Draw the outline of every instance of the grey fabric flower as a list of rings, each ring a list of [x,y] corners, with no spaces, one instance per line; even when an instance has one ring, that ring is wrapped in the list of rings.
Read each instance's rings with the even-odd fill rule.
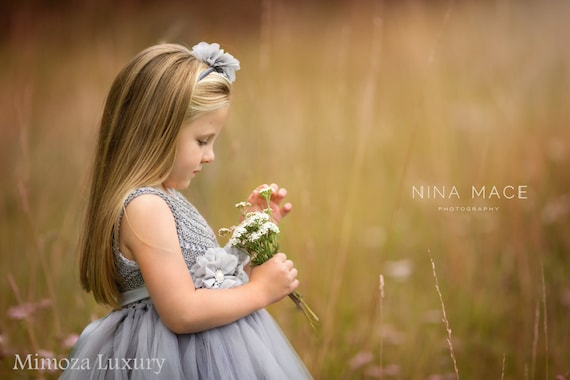
[[[238,259],[238,264],[236,268],[236,276],[244,283],[249,282],[249,278],[247,274],[244,270],[245,266],[250,262],[250,255],[243,250],[238,248],[227,245],[224,249],[230,254],[236,256]]]
[[[201,73],[198,80],[200,80],[211,72],[215,71],[222,74],[231,82],[235,81],[236,77],[235,72],[240,69],[240,64],[238,60],[234,58],[231,54],[225,53],[218,43],[214,43],[210,44],[206,42],[201,42],[191,48],[193,56],[207,63],[210,67],[209,69]]]
[[[230,288],[238,286],[249,281],[247,274],[242,270],[247,263],[250,257],[245,258],[240,254],[247,255],[243,253],[231,251],[231,253],[220,247],[216,247],[207,249],[205,254],[197,258],[196,263],[191,267],[190,271],[196,288]]]

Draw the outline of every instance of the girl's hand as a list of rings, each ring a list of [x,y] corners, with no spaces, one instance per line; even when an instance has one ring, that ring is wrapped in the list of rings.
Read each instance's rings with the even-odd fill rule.
[[[297,277],[298,272],[292,261],[287,259],[286,255],[282,253],[277,253],[270,259],[264,263],[251,269],[250,280],[250,284],[255,284],[258,288],[259,293],[267,305],[274,303],[280,300],[295,291],[299,284]]]
[[[270,206],[272,210],[272,217],[276,223],[277,223],[292,210],[292,205],[288,202],[283,205],[281,205],[287,194],[287,190],[284,188],[279,188],[278,184],[273,183],[269,186],[272,188],[273,192],[270,199]],[[263,184],[252,191],[247,200],[251,205],[248,209],[248,211],[264,211],[267,207],[267,202],[259,193],[259,191],[269,185]]]

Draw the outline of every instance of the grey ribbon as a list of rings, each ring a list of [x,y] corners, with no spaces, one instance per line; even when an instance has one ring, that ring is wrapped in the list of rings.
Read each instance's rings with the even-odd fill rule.
[[[143,284],[143,286],[124,292],[119,295],[119,303],[122,308],[127,305],[150,297],[147,288]]]

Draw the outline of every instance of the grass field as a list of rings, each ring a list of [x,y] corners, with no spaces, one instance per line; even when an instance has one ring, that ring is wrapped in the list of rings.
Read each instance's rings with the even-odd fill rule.
[[[108,0],[83,5],[71,2],[56,9],[27,2],[4,9],[0,45],[0,330],[0,379],[57,379],[57,373],[13,370],[15,354],[66,357],[74,338],[89,321],[108,313],[79,287],[77,241],[94,143],[106,92],[118,70],[142,48],[164,40],[191,45],[201,40],[215,41],[241,60],[230,119],[217,145],[216,160],[192,184],[186,194],[216,229],[236,222],[235,203],[261,182],[277,182],[288,189],[295,210],[282,222],[281,248],[294,259],[300,272],[301,292],[323,321],[318,334],[313,334],[288,300],[269,308],[316,379],[570,379],[570,175],[570,50],[568,46],[570,4],[566,1],[452,1],[316,2],[264,0],[257,2],[206,4],[125,2],[118,7]]]

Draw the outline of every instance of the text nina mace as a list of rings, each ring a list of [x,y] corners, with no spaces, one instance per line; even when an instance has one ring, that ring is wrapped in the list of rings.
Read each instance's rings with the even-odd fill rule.
[[[527,185],[512,185],[498,186],[494,185],[490,186],[485,185],[481,186],[472,185],[469,192],[470,199],[494,200],[507,199],[521,199],[519,200],[527,199]],[[412,199],[426,199],[430,200],[437,199],[462,199],[462,194],[455,185],[451,186],[423,185],[412,186],[411,193]]]

